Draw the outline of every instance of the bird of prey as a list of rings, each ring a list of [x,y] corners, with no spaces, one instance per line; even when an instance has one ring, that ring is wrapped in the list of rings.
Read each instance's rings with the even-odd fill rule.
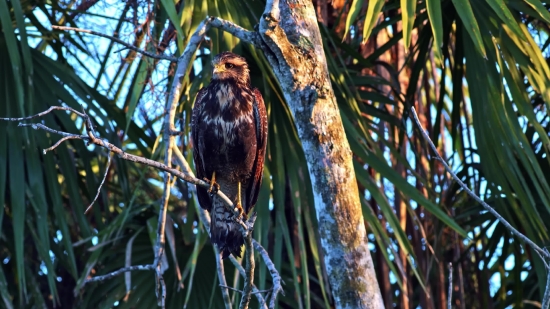
[[[224,259],[230,255],[241,256],[241,246],[245,243],[239,227],[232,213],[225,208],[223,201],[214,194],[218,188],[234,202],[246,221],[248,212],[256,205],[262,180],[267,138],[267,114],[262,96],[258,88],[251,88],[248,65],[244,58],[230,52],[223,52],[214,57],[212,63],[213,69],[211,83],[198,92],[192,112],[191,129],[193,148],[193,156],[196,169],[197,178],[208,180],[212,186],[208,189],[197,186],[197,193],[200,206],[211,213],[211,241],[218,246]]]

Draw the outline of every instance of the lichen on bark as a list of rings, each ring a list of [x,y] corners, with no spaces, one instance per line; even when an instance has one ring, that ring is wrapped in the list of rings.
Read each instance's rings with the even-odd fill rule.
[[[303,146],[312,183],[322,248],[328,275],[337,308],[384,308],[368,246],[366,232],[352,160],[352,154],[346,136],[330,80],[320,33],[317,23],[315,11],[311,1],[268,1],[259,29],[263,49],[283,90],[287,102],[293,115],[299,136]]]

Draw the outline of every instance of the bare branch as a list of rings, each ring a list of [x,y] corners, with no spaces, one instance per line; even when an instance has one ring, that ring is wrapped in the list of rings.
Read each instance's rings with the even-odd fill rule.
[[[279,292],[283,295],[285,295],[281,284],[282,282],[281,277],[278,272],[274,264],[271,260],[268,253],[256,240],[252,240],[255,249],[259,252],[263,259],[265,264],[269,271],[272,277],[273,281],[273,286],[272,290],[273,290],[269,304],[269,308],[275,308],[275,303],[277,295]]]
[[[197,48],[199,43],[203,40],[206,33],[211,27],[217,28],[229,33],[245,42],[259,47],[259,37],[257,33],[241,27],[229,21],[216,17],[207,17],[198,27],[191,39],[184,52],[180,58],[173,57],[151,53],[136,47],[124,41],[113,36],[91,30],[72,27],[60,26],[53,25],[52,28],[59,30],[69,30],[91,34],[106,38],[107,38],[124,46],[127,48],[151,58],[170,61],[179,63],[181,61],[189,64],[190,60]],[[190,52],[186,53],[189,47]]]
[[[63,30],[69,30],[91,34],[102,37],[107,38],[124,46],[127,48],[144,55],[151,58],[172,61],[170,62],[174,62],[178,61],[178,58],[164,55],[160,55],[148,52],[142,49],[136,47],[124,41],[113,36],[91,30],[84,29],[71,27],[61,26],[52,25],[52,29]]]
[[[423,135],[430,146],[435,155],[435,159],[441,162],[446,170],[467,194],[479,203],[489,212],[494,216],[513,234],[532,247],[541,257],[546,262],[546,260],[550,259],[550,254],[541,248],[531,240],[516,229],[507,221],[495,210],[490,206],[486,203],[467,187],[461,180],[452,170],[446,162],[440,155],[437,149],[431,140],[429,136],[422,126],[419,120],[416,112],[414,108],[415,107],[411,107],[411,113],[417,125],[420,129]]]
[[[89,210],[90,210],[97,199],[101,191],[101,189],[107,177],[111,162],[111,154],[109,153],[107,157],[108,157],[108,161],[103,178],[97,190],[97,193],[95,197],[91,203],[86,209],[84,213],[85,214],[87,214]],[[62,138],[56,145],[60,143],[60,142],[64,140]],[[46,152],[46,150],[43,151]],[[65,139],[68,137],[64,138]]]
[[[243,294],[240,305],[240,309],[247,309],[250,301],[251,296],[254,273],[255,263],[254,258],[254,254],[252,242],[252,231],[254,223],[256,219],[256,212],[254,212],[250,218],[247,223],[248,229],[242,231],[245,242],[246,275],[244,278],[244,283]]]
[[[41,129],[49,132],[52,133],[61,135],[65,137],[71,137],[68,139],[81,139],[87,141],[90,139],[87,136],[83,135],[69,133],[52,129],[42,124],[38,123],[29,123],[31,124],[25,123],[19,123],[18,126],[21,127],[30,127],[36,130]]]
[[[137,266],[132,266],[119,269],[118,270],[105,275],[95,277],[91,278],[85,280],[84,285],[88,283],[107,280],[124,273],[127,272],[135,271],[154,270],[154,266],[152,265],[135,265]]]
[[[541,308],[544,309],[548,309],[550,306],[550,270],[549,272],[547,268],[547,280],[545,290],[542,301],[542,305]],[[548,251],[545,247],[544,252],[548,254]]]
[[[224,289],[229,289],[239,293],[243,293],[243,291],[232,287],[220,284],[219,286],[223,288]],[[263,293],[267,293],[272,291],[272,289],[268,289],[266,290],[260,290],[253,292],[252,293],[252,294]]]
[[[224,267],[219,250],[217,246],[218,245],[213,244],[214,251],[217,267],[218,277],[220,284],[221,288],[227,286],[227,284],[224,271]],[[221,290],[225,306],[226,309],[231,309],[232,307],[231,301],[228,290],[223,288]]]
[[[550,304],[550,280],[550,270],[549,266],[550,260],[550,251],[541,248],[530,239],[516,229],[507,221],[493,208],[486,203],[467,187],[456,174],[452,170],[446,162],[441,156],[428,134],[424,129],[419,121],[418,116],[414,107],[411,107],[411,112],[414,121],[419,128],[424,137],[430,146],[435,156],[435,159],[441,162],[445,169],[467,194],[480,204],[490,213],[494,216],[515,236],[521,239],[525,243],[532,247],[535,252],[539,255],[546,267],[548,279],[546,289],[543,298],[543,304],[547,305],[541,308],[547,308]]]
[[[76,136],[76,135],[74,136],[67,136],[62,138],[52,146],[43,150],[43,154],[45,154],[50,151],[54,150],[56,148],[63,142],[70,139],[81,139],[81,136]]]
[[[216,17],[207,17],[207,19],[210,19],[210,25],[215,28],[219,29],[231,34],[236,37],[243,41],[256,47],[260,47],[260,38],[257,32],[248,30],[244,28],[229,21]]]
[[[155,245],[155,259],[154,264],[156,267],[157,286],[155,290],[158,300],[158,304],[161,308],[165,308],[166,290],[165,284],[162,275],[163,272],[162,267],[162,259],[165,249],[165,231],[166,217],[171,188],[171,173],[164,173],[164,188],[162,200],[160,206],[157,230],[157,239]],[[164,137],[163,137],[166,143],[165,158],[165,165],[169,168],[171,168],[172,147],[174,144],[174,137],[165,132]],[[169,116],[167,114],[165,121],[165,128],[169,127],[168,123],[173,123],[173,118],[167,122]],[[159,295],[159,286],[161,291],[160,298]]]
[[[90,118],[85,112],[81,114],[71,109],[85,119],[88,136],[73,134],[55,130],[39,123],[35,124],[30,124],[20,123],[19,126],[29,126],[36,130],[41,129],[52,133],[59,134],[66,137],[65,139],[81,139],[93,144],[106,148],[118,155],[122,159],[154,167],[165,172],[165,192],[159,217],[159,228],[155,254],[155,261],[153,265],[155,265],[157,281],[157,296],[159,299],[159,305],[164,308],[166,288],[162,277],[160,264],[163,251],[164,251],[164,233],[166,213],[167,208],[165,204],[167,203],[169,195],[165,193],[169,191],[169,177],[166,175],[173,175],[185,181],[208,188],[209,184],[202,180],[196,178],[190,174],[185,174],[165,164],[155,161],[127,153],[114,145],[105,139],[97,138],[92,130],[92,124]],[[225,204],[231,210],[240,215],[237,208],[233,204],[229,198],[220,190],[216,194]],[[248,226],[239,218],[240,223],[244,233],[248,234]],[[19,121],[20,118],[4,119],[5,120]],[[169,145],[170,150],[176,148],[171,142]],[[166,163],[171,161],[171,151],[169,155]],[[174,138],[167,134],[169,140]],[[247,247],[247,250],[252,250],[252,247]]]
[[[452,263],[449,263],[448,266],[449,273],[449,277],[448,296],[448,309],[452,309],[452,296],[453,278],[453,268]]]
[[[20,121],[29,120],[43,116],[49,113],[54,110],[61,110],[70,111],[76,114],[81,117],[85,118],[85,115],[79,112],[72,108],[63,106],[52,106],[47,110],[45,111],[31,116],[19,118],[4,118],[0,117],[0,120],[11,121]]]
[[[177,165],[180,166],[180,167],[185,174],[189,175],[189,177],[195,178],[195,176],[186,160],[181,152],[181,150],[176,146],[173,147],[173,152],[175,156],[175,160]]]
[[[220,284],[219,286],[223,289],[221,290],[226,290],[228,289],[242,294],[243,292],[243,291],[236,288],[231,287],[226,285]]]
[[[256,295],[257,298],[260,304],[262,309],[268,308],[266,302],[261,294],[257,288],[253,283],[252,286],[252,294]],[[229,258],[230,260],[237,269],[242,277],[245,278],[246,274],[245,270],[236,258],[232,255],[230,255]],[[269,307],[270,309],[273,307]]]

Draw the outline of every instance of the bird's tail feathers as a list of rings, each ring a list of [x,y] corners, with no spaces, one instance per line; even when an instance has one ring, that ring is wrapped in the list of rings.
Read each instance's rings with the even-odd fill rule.
[[[231,217],[214,213],[211,218],[211,228],[210,230],[212,243],[216,244],[222,254],[222,259],[227,258],[231,254],[240,258],[242,252],[241,248],[244,243],[244,240],[238,223]]]

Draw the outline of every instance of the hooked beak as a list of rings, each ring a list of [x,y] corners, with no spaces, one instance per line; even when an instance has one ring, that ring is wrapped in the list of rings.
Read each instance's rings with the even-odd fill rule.
[[[213,74],[218,74],[224,72],[225,70],[224,66],[220,64],[214,64],[213,67]]]

